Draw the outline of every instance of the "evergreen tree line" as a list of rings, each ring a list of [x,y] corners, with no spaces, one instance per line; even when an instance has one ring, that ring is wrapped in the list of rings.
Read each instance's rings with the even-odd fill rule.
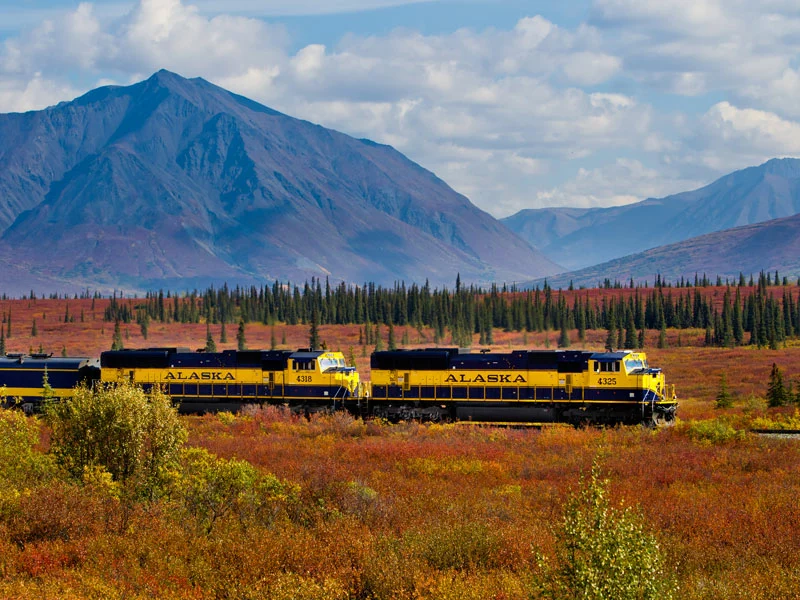
[[[138,322],[144,331],[150,322],[213,323],[262,322],[266,324],[356,324],[364,326],[365,337],[372,338],[375,325],[431,327],[437,344],[448,330],[455,344],[469,345],[472,334],[479,334],[479,344],[493,344],[492,332],[495,327],[508,331],[562,331],[558,343],[563,347],[569,345],[568,331],[577,329],[582,340],[586,329],[608,329],[607,346],[628,348],[644,347],[644,329],[662,330],[661,345],[667,328],[705,328],[707,345],[730,346],[751,344],[776,348],[788,338],[800,335],[800,302],[795,301],[790,287],[784,285],[781,297],[768,287],[780,281],[778,272],[773,275],[761,273],[757,283],[751,288],[742,276],[737,285],[727,285],[721,308],[715,308],[701,290],[703,279],[683,289],[665,285],[659,277],[654,288],[638,288],[626,297],[591,298],[590,293],[570,292],[571,298],[545,284],[542,289],[519,291],[513,287],[492,285],[488,290],[473,286],[462,286],[459,278],[454,289],[433,289],[428,285],[398,283],[390,288],[370,283],[363,286],[332,285],[315,278],[301,286],[278,282],[260,287],[213,288],[180,296],[161,291],[148,293],[143,299],[122,299],[114,295],[104,313],[104,320],[111,322]]]

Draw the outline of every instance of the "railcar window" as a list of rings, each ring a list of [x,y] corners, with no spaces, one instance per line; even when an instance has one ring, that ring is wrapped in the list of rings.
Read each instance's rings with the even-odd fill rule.
[[[620,361],[615,361],[613,362],[602,362],[598,363],[600,368],[599,367],[600,372],[620,372]]]

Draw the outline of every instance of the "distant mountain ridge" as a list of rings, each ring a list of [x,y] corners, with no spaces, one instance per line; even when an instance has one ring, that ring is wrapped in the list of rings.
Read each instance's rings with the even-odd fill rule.
[[[624,257],[582,269],[545,278],[548,284],[556,288],[569,286],[598,287],[606,278],[624,283],[632,279],[638,282],[648,281],[652,283],[658,273],[665,281],[674,282],[682,278],[692,279],[697,275],[706,275],[713,279],[717,277],[737,279],[739,274],[754,275],[762,271],[776,271],[794,278],[800,276],[800,213],[792,216],[734,228],[708,234]],[[528,287],[543,284],[544,279],[522,284]]]
[[[435,176],[390,147],[351,137],[280,113],[199,79],[186,79],[164,70],[133,86],[107,86],[42,111],[0,116],[0,285],[5,293],[87,287],[182,288],[228,281],[242,283],[323,277],[352,282],[429,281],[433,284],[453,283],[458,272],[464,282],[519,281],[563,270]]]
[[[548,257],[572,271],[624,256],[713,232],[793,215],[800,212],[800,159],[782,158],[768,161],[762,165],[733,172],[702,188],[658,199],[651,198],[637,203],[618,207],[582,209],[570,208],[552,208],[524,210],[502,220],[507,226],[539,249]]]

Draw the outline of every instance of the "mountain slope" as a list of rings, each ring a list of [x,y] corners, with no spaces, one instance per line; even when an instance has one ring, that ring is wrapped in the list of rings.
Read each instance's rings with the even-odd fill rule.
[[[603,262],[622,256],[716,231],[792,215],[800,212],[800,159],[772,159],[760,166],[736,171],[700,189],[657,199],[648,199],[638,203],[619,207],[587,209],[564,209],[558,208],[523,211],[502,220],[507,226],[539,249],[547,256],[570,269],[576,269]]]
[[[246,283],[282,279],[303,280],[315,275],[353,282],[430,281],[435,284],[451,283],[459,271],[463,281],[518,281],[562,270],[429,172],[390,147],[354,138],[282,114],[199,79],[189,80],[162,70],[134,86],[99,88],[73,101],[41,111],[0,116],[0,139],[9,141],[0,152],[0,265],[11,264],[22,254],[36,278],[82,287],[117,286],[140,289],[158,286],[184,287],[228,281]]]
[[[682,277],[692,279],[696,274],[735,279],[741,273],[748,275],[777,270],[782,274],[797,277],[800,273],[800,213],[792,216],[712,233],[620,258],[595,266],[547,278],[548,283],[554,287],[567,287],[571,281],[575,286],[595,287],[607,278],[625,283],[632,278],[637,281],[653,281],[658,273],[667,281],[676,281]],[[543,282],[538,279],[534,284]]]

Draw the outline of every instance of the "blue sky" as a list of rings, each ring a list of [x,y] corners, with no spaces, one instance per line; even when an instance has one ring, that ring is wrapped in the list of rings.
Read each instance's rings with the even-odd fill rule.
[[[80,3],[64,0],[0,1],[0,112],[35,110],[72,98],[98,85],[134,83],[162,67],[188,77],[200,76],[286,113],[352,134],[392,145],[432,171],[493,216],[504,217],[521,209],[551,206],[611,206],[696,188],[738,168],[759,164],[775,156],[800,156],[800,3],[795,0],[579,0],[572,2],[533,0],[444,0],[421,2],[386,0],[143,0]]]

